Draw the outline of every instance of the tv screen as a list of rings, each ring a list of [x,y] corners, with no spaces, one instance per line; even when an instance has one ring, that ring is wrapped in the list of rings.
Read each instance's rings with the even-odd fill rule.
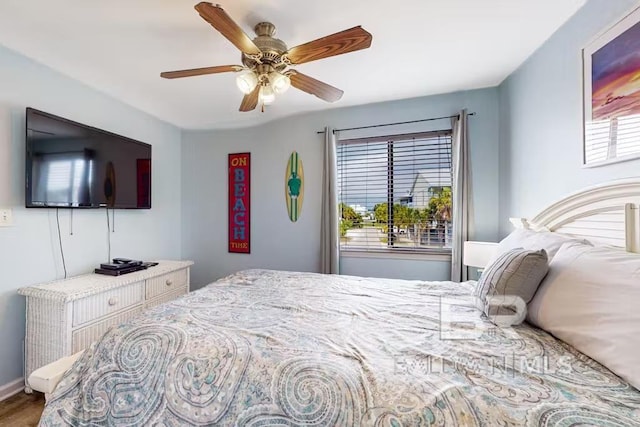
[[[27,107],[26,114],[26,207],[93,208],[151,209],[151,146],[147,144],[84,125]]]

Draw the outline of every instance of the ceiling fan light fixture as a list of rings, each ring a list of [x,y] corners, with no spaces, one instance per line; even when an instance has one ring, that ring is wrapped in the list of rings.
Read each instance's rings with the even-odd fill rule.
[[[259,94],[259,99],[262,104],[267,105],[272,104],[275,100],[275,95],[273,89],[269,84],[261,86]]]
[[[276,94],[281,94],[287,91],[291,84],[289,77],[276,71],[274,71],[269,74],[269,80],[273,89]]]
[[[238,75],[236,79],[236,83],[241,92],[245,94],[250,94],[255,88],[258,83],[258,79],[254,72],[249,72],[244,74]]]

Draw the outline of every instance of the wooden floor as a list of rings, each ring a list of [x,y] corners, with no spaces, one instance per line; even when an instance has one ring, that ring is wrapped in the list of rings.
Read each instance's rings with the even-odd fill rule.
[[[5,427],[16,427],[37,426],[45,404],[44,394],[36,392],[30,395],[22,392],[0,402],[0,426]]]

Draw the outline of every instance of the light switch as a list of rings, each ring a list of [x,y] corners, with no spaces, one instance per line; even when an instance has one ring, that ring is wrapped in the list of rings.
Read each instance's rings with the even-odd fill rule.
[[[8,227],[13,225],[12,213],[12,209],[10,208],[0,208],[0,227]]]

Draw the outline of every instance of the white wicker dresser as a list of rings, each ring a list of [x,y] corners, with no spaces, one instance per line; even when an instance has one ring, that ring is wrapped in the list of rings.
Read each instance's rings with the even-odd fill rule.
[[[17,292],[26,297],[25,379],[26,392],[32,392],[26,381],[33,371],[63,357],[71,355],[86,348],[105,333],[108,328],[132,318],[147,308],[172,300],[189,291],[191,261],[159,261],[158,265],[145,270],[115,277],[95,274],[88,274],[23,288]]]

